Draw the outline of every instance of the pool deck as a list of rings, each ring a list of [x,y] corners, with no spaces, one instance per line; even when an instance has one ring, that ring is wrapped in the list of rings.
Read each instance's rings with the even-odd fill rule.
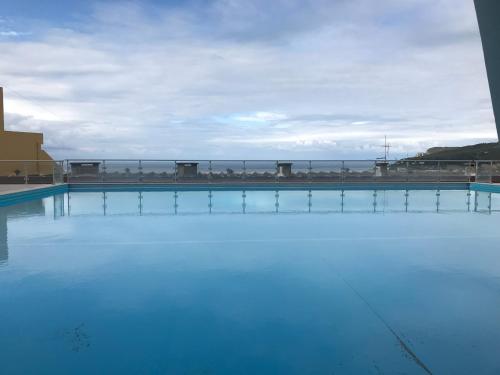
[[[50,184],[38,184],[34,185],[22,184],[12,184],[10,185],[0,184],[0,207],[24,202],[35,199],[39,199],[56,194],[60,194],[68,191],[68,184],[63,184],[52,185]]]
[[[41,189],[53,186],[54,185],[46,184],[38,184],[34,185],[24,184],[0,184],[0,195],[10,194],[14,193],[23,192]]]

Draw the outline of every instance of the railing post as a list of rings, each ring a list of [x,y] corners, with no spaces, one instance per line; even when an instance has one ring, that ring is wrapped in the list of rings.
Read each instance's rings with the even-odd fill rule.
[[[441,183],[441,163],[442,162],[438,161],[438,183]]]
[[[493,183],[493,162],[491,159],[490,164],[490,184]]]
[[[54,186],[57,182],[58,184],[59,176],[59,171],[63,170],[60,167],[60,161],[54,161],[52,162],[53,174],[53,184]],[[58,173],[57,177],[56,178],[56,173]]]
[[[208,178],[209,182],[212,182],[213,175],[212,174],[212,162],[210,159],[209,164],[209,173]]]
[[[23,161],[24,176],[25,184],[28,184],[28,168],[25,161],[24,163]]]
[[[279,161],[275,161],[275,182],[278,183],[279,181],[279,169],[278,164],[279,166]]]
[[[343,184],[344,182],[344,181],[345,175],[344,177],[345,169],[345,162],[343,159],[341,164],[340,179],[340,183]]]
[[[247,161],[243,160],[243,170],[242,179],[246,179],[246,162]]]
[[[66,166],[66,183],[69,184],[70,182],[70,175],[69,164],[69,160],[67,159],[65,160]],[[63,183],[64,181],[64,173],[63,175]],[[64,161],[63,162],[64,164]]]
[[[309,160],[308,165],[308,180],[312,180],[312,162],[313,161]]]
[[[103,166],[101,174],[101,182],[104,182],[105,181],[106,167],[106,161],[104,160],[102,160],[102,166]]]
[[[177,176],[178,170],[177,172],[178,165],[176,159],[174,162],[174,183],[177,183]]]
[[[139,178],[139,182],[142,183],[143,179],[142,164],[142,160],[139,160],[138,162]]]

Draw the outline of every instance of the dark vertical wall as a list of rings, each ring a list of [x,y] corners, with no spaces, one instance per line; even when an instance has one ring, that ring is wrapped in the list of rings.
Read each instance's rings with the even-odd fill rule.
[[[2,207],[0,207],[0,266],[8,260],[8,254],[7,233],[8,235],[7,228],[7,217],[6,210]]]
[[[500,0],[474,0],[479,24],[485,59],[488,75],[490,89],[497,129],[497,133],[500,140]]]
[[[4,114],[3,97],[3,89],[4,88],[0,87],[0,132],[4,131]]]

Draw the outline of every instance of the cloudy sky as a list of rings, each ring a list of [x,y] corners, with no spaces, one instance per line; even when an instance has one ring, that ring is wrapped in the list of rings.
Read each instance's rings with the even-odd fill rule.
[[[460,145],[497,140],[478,28],[472,0],[231,0],[110,1],[0,0],[0,85],[5,87],[6,126],[11,130],[44,131],[45,147],[54,157],[204,158],[374,158],[381,155],[384,134],[391,141],[393,157],[410,155],[437,145]]]

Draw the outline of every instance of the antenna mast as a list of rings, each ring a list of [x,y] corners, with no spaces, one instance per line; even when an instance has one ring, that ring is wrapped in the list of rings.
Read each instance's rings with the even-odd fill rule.
[[[389,154],[389,151],[392,146],[393,145],[388,144],[387,141],[387,136],[384,136],[384,145],[382,146],[380,146],[384,148],[384,161],[387,161],[387,158]]]

